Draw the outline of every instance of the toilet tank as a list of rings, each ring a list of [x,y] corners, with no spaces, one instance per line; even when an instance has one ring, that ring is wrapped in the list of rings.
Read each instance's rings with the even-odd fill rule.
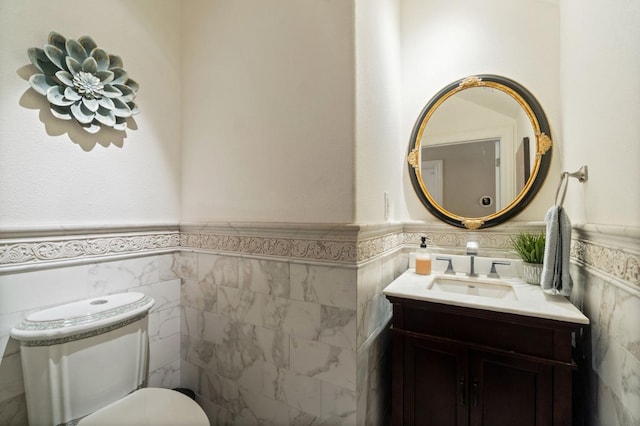
[[[21,355],[28,415],[30,425],[57,425],[71,423],[121,398],[131,392],[146,385],[148,362],[148,313],[154,302],[151,298],[141,293],[131,292],[111,295],[75,302],[50,308],[30,314],[19,325],[12,329],[11,336],[21,342]]]

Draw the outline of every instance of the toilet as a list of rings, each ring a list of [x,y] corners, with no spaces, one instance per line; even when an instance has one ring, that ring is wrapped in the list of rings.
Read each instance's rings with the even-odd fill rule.
[[[163,425],[206,426],[210,424],[204,412],[196,402],[182,393],[168,389],[146,387],[148,371],[148,313],[154,303],[153,299],[137,291],[100,297],[66,304],[42,310],[29,315],[11,331],[11,336],[20,342],[28,418],[30,426],[71,425],[91,426],[102,425]]]

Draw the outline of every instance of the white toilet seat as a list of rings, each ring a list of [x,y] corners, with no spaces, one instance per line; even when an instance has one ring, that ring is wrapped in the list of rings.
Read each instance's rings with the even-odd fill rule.
[[[78,422],[78,426],[110,426],[114,425],[147,426],[173,426],[177,425],[188,426],[209,426],[210,424],[204,412],[196,402],[179,392],[168,389],[158,388],[143,388],[85,417]]]

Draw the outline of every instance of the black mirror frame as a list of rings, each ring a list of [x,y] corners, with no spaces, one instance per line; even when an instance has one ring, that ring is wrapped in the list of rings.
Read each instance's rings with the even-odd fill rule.
[[[511,219],[520,213],[536,196],[543,184],[549,170],[552,154],[551,130],[545,113],[538,101],[525,87],[510,79],[497,75],[485,74],[465,78],[455,81],[441,90],[429,101],[420,114],[412,131],[407,158],[411,183],[418,197],[427,210],[442,221],[457,227],[469,229],[481,229],[499,225]],[[421,178],[420,165],[420,146],[424,130],[429,119],[440,104],[454,94],[472,87],[493,87],[506,93],[515,99],[525,111],[529,117],[536,136],[536,160],[529,179],[520,193],[509,205],[497,212],[483,217],[476,217],[472,218],[460,216],[446,210],[432,199]]]

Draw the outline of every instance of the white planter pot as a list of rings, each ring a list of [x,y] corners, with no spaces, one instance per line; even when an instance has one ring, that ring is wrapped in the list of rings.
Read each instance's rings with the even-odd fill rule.
[[[531,263],[523,262],[523,277],[526,282],[532,284],[537,285],[541,285],[541,277],[543,266],[542,264],[535,264]]]

